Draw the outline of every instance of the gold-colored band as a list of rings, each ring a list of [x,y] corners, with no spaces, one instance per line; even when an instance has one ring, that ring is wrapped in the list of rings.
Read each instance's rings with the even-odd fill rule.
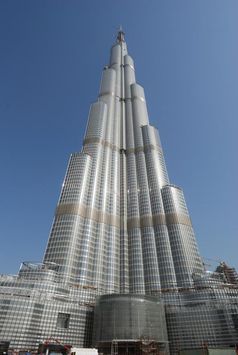
[[[99,223],[107,224],[115,227],[120,228],[120,217],[115,215],[109,214],[96,209],[93,209],[87,206],[80,204],[73,203],[69,204],[62,204],[57,206],[56,212],[56,216],[66,215],[70,214],[82,216],[80,217],[85,218],[91,219]],[[139,217],[127,218],[127,228],[128,230],[136,228],[153,227],[160,225],[164,225],[181,224],[191,226],[191,221],[189,217],[185,215],[173,213],[168,214],[162,214],[148,215]]]
[[[149,227],[154,227],[158,225],[166,225],[166,221],[165,216],[164,214],[157,214],[155,215],[148,215],[140,217],[130,218],[126,221],[128,221],[127,226],[128,229]]]
[[[96,143],[101,144],[101,145],[112,149],[113,150],[120,152],[120,148],[118,146],[114,145],[111,143],[102,139],[98,138],[87,138],[85,139],[84,140],[83,145]]]
[[[189,216],[183,215],[184,214],[171,213],[167,213],[166,216],[166,221],[167,225],[177,224],[181,224],[189,226],[192,226],[191,220],[190,220]]]
[[[108,214],[96,209],[93,209],[87,206],[80,204],[73,203],[69,204],[64,204],[58,205],[56,211],[55,215],[57,216],[66,215],[70,215],[70,214],[82,216],[80,217],[85,218],[91,219],[99,223],[102,223],[110,225],[119,228],[120,226],[120,217],[116,216],[117,215]]]

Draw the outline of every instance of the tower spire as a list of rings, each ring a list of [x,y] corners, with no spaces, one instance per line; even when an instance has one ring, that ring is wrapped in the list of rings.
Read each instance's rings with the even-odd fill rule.
[[[125,34],[122,28],[122,24],[121,26],[120,24],[117,37],[117,41],[118,43],[125,42]]]

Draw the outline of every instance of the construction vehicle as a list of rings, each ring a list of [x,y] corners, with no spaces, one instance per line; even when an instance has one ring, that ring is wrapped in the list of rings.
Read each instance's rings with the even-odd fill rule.
[[[38,354],[43,355],[70,355],[70,350],[72,346],[67,344],[63,345],[58,339],[50,338],[48,339],[42,343],[39,344],[38,350]]]
[[[43,355],[98,355],[98,353],[97,349],[85,348],[80,348],[72,347],[72,346],[68,344],[64,344],[64,345],[57,339],[49,338],[51,339],[47,339],[44,343],[40,344],[38,350],[38,354]]]

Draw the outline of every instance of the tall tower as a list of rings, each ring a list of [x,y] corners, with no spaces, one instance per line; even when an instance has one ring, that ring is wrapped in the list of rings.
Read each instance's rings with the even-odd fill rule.
[[[43,262],[53,262],[58,264],[64,279],[95,287],[104,293],[125,292],[154,294],[164,288],[192,285],[193,274],[202,274],[203,267],[182,190],[174,185],[170,185],[157,129],[149,124],[146,102],[143,88],[136,82],[134,62],[128,53],[123,31],[121,29],[118,34],[116,44],[112,46],[109,65],[104,67],[98,99],[91,107],[82,151],[71,156],[57,209],[53,226]]]
[[[10,341],[10,347],[17,349],[37,348],[38,343],[50,337],[58,338],[61,342],[78,346],[91,346],[92,317],[96,296],[112,294],[133,294],[136,300],[141,295],[148,298],[154,295],[161,295],[165,306],[171,354],[175,353],[177,347],[199,347],[204,341],[221,345],[238,343],[238,307],[228,300],[230,296],[238,298],[238,292],[234,285],[228,293],[224,283],[205,274],[182,189],[169,182],[158,131],[149,121],[144,90],[136,81],[134,62],[127,50],[124,33],[120,28],[115,42],[111,49],[109,64],[104,66],[98,98],[91,106],[82,151],[71,155],[44,258],[42,263],[24,262],[17,276],[0,275],[0,340]]]

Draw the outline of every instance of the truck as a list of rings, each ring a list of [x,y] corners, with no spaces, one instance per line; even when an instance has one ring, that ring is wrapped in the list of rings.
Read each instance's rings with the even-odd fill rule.
[[[98,355],[98,353],[97,349],[91,348],[73,348],[75,347],[71,348],[70,353],[71,351],[71,355]]]

